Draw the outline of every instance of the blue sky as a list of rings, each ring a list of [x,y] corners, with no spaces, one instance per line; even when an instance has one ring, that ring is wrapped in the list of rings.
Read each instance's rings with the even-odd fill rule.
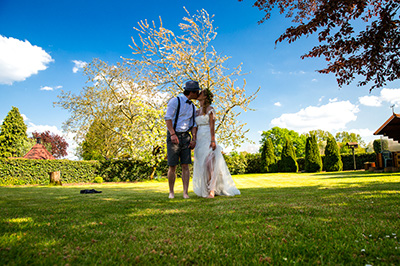
[[[257,151],[262,131],[266,131],[274,126],[285,127],[301,133],[314,129],[324,129],[334,134],[339,131],[357,132],[368,142],[378,137],[372,135],[391,115],[391,105],[400,103],[400,85],[398,81],[388,84],[384,88],[374,90],[370,95],[368,86],[357,87],[356,83],[339,88],[333,75],[320,75],[314,70],[324,68],[325,62],[321,59],[300,60],[300,56],[317,44],[315,35],[290,44],[274,42],[292,22],[283,16],[274,13],[271,19],[260,25],[256,23],[264,14],[251,6],[255,0],[240,2],[234,0],[204,1],[180,0],[172,1],[78,0],[0,0],[0,122],[14,106],[18,107],[28,127],[28,132],[49,130],[62,135],[62,124],[69,116],[68,112],[52,105],[61,90],[79,93],[87,80],[82,73],[81,64],[96,58],[112,63],[120,61],[120,56],[131,58],[131,37],[137,36],[133,29],[139,20],[158,21],[162,17],[164,27],[180,34],[178,26],[185,14],[184,6],[192,13],[204,8],[210,14],[214,14],[214,26],[218,27],[218,35],[213,45],[220,54],[231,56],[227,66],[233,68],[243,62],[242,71],[250,74],[244,76],[249,94],[261,87],[258,97],[250,106],[256,110],[241,115],[240,120],[247,122],[248,136],[256,144],[244,144],[240,150]],[[72,150],[74,146],[72,141],[69,158],[74,158]],[[70,134],[67,138],[71,142]]]

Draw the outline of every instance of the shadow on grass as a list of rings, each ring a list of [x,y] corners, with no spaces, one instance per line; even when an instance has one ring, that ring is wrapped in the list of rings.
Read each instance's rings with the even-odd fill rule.
[[[146,256],[147,262],[163,262],[163,256],[151,253],[169,245],[174,247],[174,254],[191,254],[192,250],[199,246],[225,254],[225,247],[237,255],[237,263],[244,263],[260,257],[259,250],[275,250],[280,254],[287,251],[280,240],[295,237],[309,246],[309,239],[328,239],[324,244],[327,249],[332,245],[332,250],[344,241],[343,236],[358,237],[363,230],[380,233],[386,225],[391,229],[399,226],[399,216],[400,184],[392,182],[384,183],[354,183],[359,185],[354,187],[347,183],[342,187],[305,186],[301,187],[266,188],[243,188],[240,196],[230,197],[219,196],[214,199],[199,198],[191,191],[189,200],[183,199],[179,193],[175,199],[167,199],[167,192],[161,192],[159,187],[149,188],[130,186],[92,186],[97,190],[104,191],[100,194],[79,194],[81,187],[0,187],[0,256],[4,259],[4,263],[19,264],[27,263],[38,264],[59,264],[67,262],[90,264],[103,264],[95,258],[107,259],[111,257],[115,259],[114,263],[126,263],[121,256],[115,257],[115,253],[121,253],[121,247],[127,251],[126,257]],[[312,253],[311,249],[300,251],[290,250],[294,257]],[[214,254],[210,253],[196,261],[199,264],[211,262],[204,259]],[[276,244],[266,244],[265,235],[277,240]],[[210,237],[218,239],[218,245],[213,247]],[[329,239],[326,232],[333,232]],[[167,257],[164,262],[173,263]],[[93,258],[89,263],[86,258]],[[337,224],[341,226],[333,230]]]
[[[323,172],[314,174],[312,175],[325,176],[326,179],[341,178],[362,178],[369,177],[373,178],[381,176],[400,176],[400,172],[396,173],[377,173],[366,171],[344,171],[340,172]]]

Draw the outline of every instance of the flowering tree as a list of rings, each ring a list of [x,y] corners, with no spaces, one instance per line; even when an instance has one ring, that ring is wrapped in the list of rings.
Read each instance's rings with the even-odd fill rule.
[[[219,136],[220,143],[229,146],[238,147],[247,139],[244,134],[248,131],[243,127],[247,124],[239,122],[240,111],[248,111],[250,102],[254,100],[259,89],[249,96],[245,95],[245,79],[241,87],[235,85],[236,79],[242,75],[240,65],[231,71],[224,65],[230,57],[219,55],[211,43],[217,36],[216,29],[213,25],[212,17],[203,9],[191,16],[185,8],[187,15],[179,26],[183,34],[177,35],[164,27],[160,17],[160,26],[156,26],[155,22],[150,24],[146,21],[140,21],[137,29],[139,41],[137,42],[133,39],[132,51],[137,57],[125,60],[133,66],[142,66],[147,84],[152,84],[156,91],[172,96],[182,92],[184,83],[188,80],[195,80],[199,82],[201,88],[209,88],[215,96],[213,105],[217,113],[216,132]]]
[[[62,92],[56,104],[70,111],[71,116],[64,125],[65,129],[74,132],[78,141],[88,147],[92,147],[97,145],[89,145],[88,140],[93,139],[93,134],[88,134],[90,128],[95,121],[96,130],[103,131],[101,136],[107,136],[107,140],[118,144],[121,149],[117,152],[116,157],[123,157],[127,156],[147,162],[153,167],[153,176],[159,162],[165,157],[166,151],[165,143],[166,135],[166,128],[164,118],[166,107],[168,100],[183,91],[182,86],[188,80],[198,80],[202,88],[209,88],[214,94],[214,107],[217,113],[216,132],[221,143],[236,147],[245,141],[245,123],[238,122],[239,110],[247,111],[249,103],[255,99],[257,91],[249,96],[245,96],[245,80],[242,87],[235,86],[236,78],[241,75],[240,65],[231,72],[224,65],[229,57],[218,55],[210,43],[216,36],[216,31],[212,24],[211,18],[204,9],[195,14],[184,18],[184,22],[179,25],[184,34],[178,36],[168,29],[164,28],[160,19],[160,26],[156,26],[154,22],[151,27],[145,20],[138,23],[139,41],[132,44],[134,58],[125,58],[123,62],[115,65],[110,65],[100,60],[96,59],[85,67],[85,73],[88,78],[88,84],[79,95],[73,95],[69,92]]]

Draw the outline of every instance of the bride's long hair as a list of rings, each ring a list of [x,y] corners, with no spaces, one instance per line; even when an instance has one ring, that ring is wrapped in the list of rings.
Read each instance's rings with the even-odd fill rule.
[[[202,109],[202,113],[205,114],[206,114],[206,111],[208,107],[212,104],[213,100],[213,95],[209,88],[207,88],[202,91],[205,95],[206,99],[205,97],[204,105]]]

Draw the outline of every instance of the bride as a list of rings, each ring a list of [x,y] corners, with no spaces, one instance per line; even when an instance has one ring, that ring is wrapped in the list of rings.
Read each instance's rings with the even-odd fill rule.
[[[200,103],[200,107],[196,112],[196,116],[195,120],[198,128],[197,131],[197,141],[194,152],[193,189],[197,196],[212,198],[216,195],[223,195],[230,196],[239,195],[240,191],[236,187],[228,169],[222,154],[222,148],[216,143],[215,136],[215,111],[211,106],[213,95],[209,89],[206,89],[202,91],[197,99]]]

